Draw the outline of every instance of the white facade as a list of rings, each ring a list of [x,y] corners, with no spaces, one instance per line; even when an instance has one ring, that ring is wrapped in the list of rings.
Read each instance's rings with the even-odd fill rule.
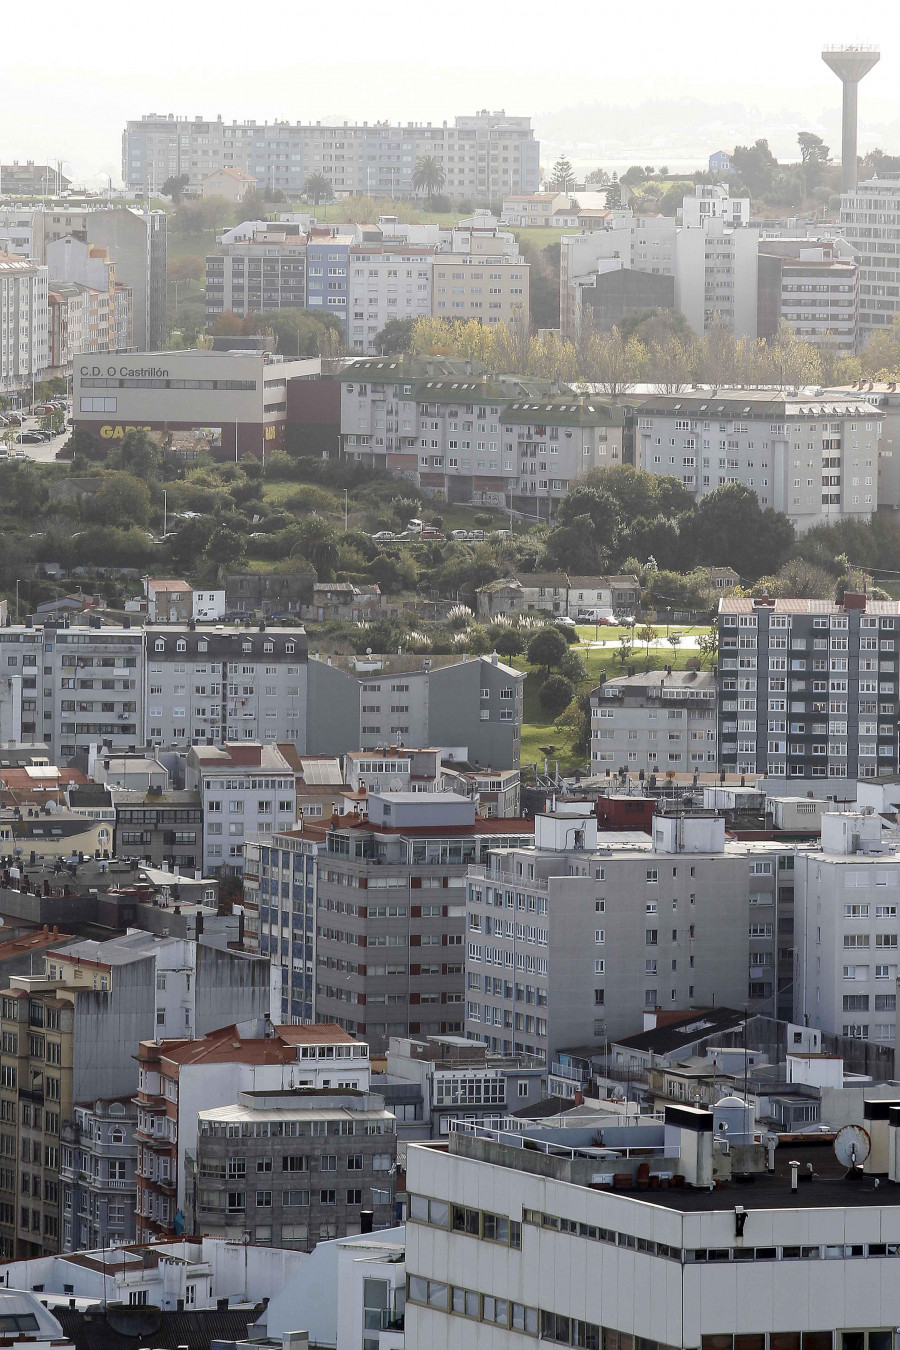
[[[0,393],[13,393],[26,390],[34,378],[41,378],[50,363],[49,332],[48,269],[36,263],[0,252]]]
[[[606,681],[591,697],[591,773],[617,772],[622,768],[633,774],[641,770],[650,773],[714,772],[718,764],[716,680],[712,673],[676,672],[668,676],[665,671],[641,675],[617,677]]]
[[[201,793],[204,815],[203,868],[208,871],[225,867],[238,874],[243,870],[244,838],[289,829],[296,821],[296,774],[275,745],[240,746],[232,756],[227,745],[221,748],[198,747],[191,751],[187,762],[186,787]]]
[[[696,226],[686,225],[677,232],[675,243],[675,306],[684,315],[694,332],[702,335],[714,323],[723,324],[736,338],[745,337],[755,339],[757,334],[758,262],[759,230],[729,224],[718,215],[703,217]]]
[[[700,1179],[682,1204],[674,1190],[631,1195],[589,1186],[598,1161],[589,1154],[597,1133],[586,1128],[572,1158],[532,1157],[511,1129],[502,1143],[464,1138],[448,1153],[411,1143],[406,1161],[411,1220],[407,1224],[408,1299],[405,1324],[408,1344],[443,1350],[514,1350],[533,1339],[589,1348],[636,1344],[650,1350],[666,1347],[735,1347],[735,1336],[752,1335],[759,1350],[801,1346],[801,1336],[810,1350],[890,1349],[900,1317],[900,1287],[892,1275],[900,1213],[891,1191],[869,1189],[863,1204],[852,1182],[813,1183],[789,1203],[790,1176],[756,1177],[756,1186],[734,1189],[716,1203],[711,1183],[705,1204]],[[648,1161],[650,1169],[673,1167],[688,1173],[690,1152],[683,1147],[679,1157]],[[537,1121],[528,1133],[540,1141],[532,1146],[551,1152],[552,1141]],[[677,1114],[709,1118],[711,1113],[681,1109]]]
[[[876,510],[880,414],[860,396],[843,395],[839,397],[736,390],[652,397],[639,409],[637,463],[648,472],[675,477],[698,499],[725,483],[741,482],[755,491],[763,508],[770,507],[787,515],[798,531],[844,519],[868,520]]]
[[[795,877],[795,923],[796,957],[795,1010],[827,1033],[891,1045],[896,1043],[896,1010],[900,952],[898,948],[900,921],[900,857],[882,837],[883,819],[875,813],[834,813],[822,815],[822,853],[798,858]]]
[[[348,286],[348,335],[350,344],[355,351],[370,352],[376,350],[375,339],[389,321],[429,317],[432,305],[432,273],[435,249],[386,249],[374,244],[370,246],[362,242],[351,247]]]
[[[859,337],[862,342],[873,333],[891,325],[900,310],[900,180],[893,178],[880,180],[876,178],[858,184],[854,192],[842,194],[840,219],[846,238],[857,251],[857,262],[859,269]]]

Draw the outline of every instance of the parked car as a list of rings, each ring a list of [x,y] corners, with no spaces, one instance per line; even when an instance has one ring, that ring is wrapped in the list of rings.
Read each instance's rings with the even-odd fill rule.
[[[375,542],[387,542],[394,541],[397,536],[392,531],[380,531],[371,536]]]
[[[43,444],[44,438],[41,433],[33,431],[27,431],[22,433],[20,439],[20,443],[25,444]]]
[[[464,529],[458,529],[451,532],[451,538],[462,541],[466,541],[469,536],[469,532]]]
[[[574,620],[566,616],[557,616],[553,618],[553,623],[558,626],[563,626],[569,628],[573,628],[577,626]]]
[[[424,540],[437,540],[444,538],[443,532],[433,527],[425,527],[420,533],[419,537]]]

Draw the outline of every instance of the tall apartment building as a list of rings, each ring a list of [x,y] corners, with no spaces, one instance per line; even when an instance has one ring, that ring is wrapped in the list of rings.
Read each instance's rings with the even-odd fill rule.
[[[844,236],[856,251],[859,274],[859,339],[862,344],[873,332],[891,324],[900,312],[900,177],[894,175],[883,178],[874,178],[858,184],[854,191],[842,194],[840,220]]]
[[[444,192],[453,197],[489,200],[538,189],[540,148],[528,118],[481,110],[473,115],[457,117],[452,125],[367,123],[337,125],[209,121],[152,114],[127,122],[123,138],[123,179],[126,186],[152,193],[171,175],[187,174],[192,187],[200,187],[204,176],[221,167],[232,167],[252,174],[264,187],[298,194],[313,172],[327,176],[337,196],[361,195],[413,197],[412,177],[417,159],[433,155],[441,165],[445,176]]]
[[[474,802],[455,793],[380,793],[369,793],[367,814],[347,816],[331,822],[304,821],[301,837],[319,846],[315,858],[316,960],[315,1018],[334,1021],[383,1051],[392,1035],[460,1034],[463,1024],[464,897],[466,865],[483,860],[489,848],[499,843],[523,847],[532,837],[532,823],[523,819],[476,819]],[[270,884],[268,898],[261,894],[259,911],[260,951],[276,951],[285,932],[293,932],[293,896],[275,894]],[[303,895],[304,917],[310,900]]]
[[[683,773],[715,771],[718,766],[716,676],[710,672],[665,670],[612,678],[603,682],[591,695],[591,774],[610,772]]]
[[[42,378],[50,363],[49,330],[48,269],[28,259],[0,252],[0,394],[23,393],[35,378]]]
[[[133,291],[133,344],[140,351],[157,351],[165,346],[167,266],[167,217],[165,211],[143,211],[130,207],[85,208],[66,205],[62,207],[16,208],[0,208],[0,248],[40,263],[47,262],[47,248],[54,241],[73,235],[89,246],[105,248],[115,266],[117,282]]]
[[[306,302],[306,236],[270,226],[255,231],[252,238],[222,246],[217,253],[206,257],[206,313],[210,325],[220,313],[231,312],[241,316],[293,307],[304,307]]]
[[[396,1171],[396,1121],[379,1094],[357,1089],[332,1087],[316,1089],[261,1089],[239,1092],[235,1102],[199,1111],[193,1231],[240,1241],[247,1232],[255,1245],[290,1246],[310,1251],[318,1242],[361,1232],[363,1212],[369,1211],[373,1228],[388,1228],[393,1224],[394,1178]]]
[[[527,322],[529,313],[530,267],[521,257],[511,258],[504,254],[493,256],[470,256],[453,254],[446,257],[439,256],[434,261],[432,313],[435,317],[465,322],[473,318],[484,324]]]
[[[432,273],[435,256],[435,248],[411,246],[405,243],[369,243],[364,241],[351,247],[348,295],[348,344],[355,351],[371,352],[376,349],[375,339],[389,321],[420,318],[430,316],[432,303]]]
[[[335,316],[341,321],[345,339],[348,335],[348,315],[350,250],[355,241],[355,233],[312,228],[307,239],[307,307],[314,310],[320,308]]]
[[[559,1051],[570,1045],[602,1044],[640,1026],[647,1009],[753,1005],[771,1014],[779,992],[777,980],[789,990],[792,977],[792,887],[781,883],[777,845],[725,842],[724,820],[707,811],[654,817],[652,841],[635,834],[597,834],[597,819],[558,811],[537,816],[533,847],[509,846],[492,849],[486,864],[470,866],[466,884],[466,980],[465,1035],[485,1042],[493,1053],[527,1053],[551,1068]],[[786,952],[779,967],[779,935]]]
[[[406,1230],[407,1299],[404,1319],[406,1343],[462,1350],[474,1343],[495,1350],[536,1342],[598,1350],[639,1345],[642,1350],[699,1347],[709,1350],[780,1350],[888,1350],[900,1315],[900,1293],[892,1276],[891,1238],[898,1216],[893,1155],[897,1125],[888,1103],[866,1102],[864,1121],[874,1141],[865,1176],[830,1166],[822,1150],[807,1150],[813,1175],[797,1189],[796,1176],[805,1174],[806,1154],[777,1149],[773,1173],[766,1173],[742,1137],[722,1142],[717,1111],[668,1105],[662,1119],[603,1123],[603,1141],[620,1155],[601,1162],[596,1153],[596,1126],[502,1119],[477,1130],[459,1122],[446,1150],[410,1143],[407,1156],[409,1218]],[[749,1185],[716,1185],[741,1171],[753,1179]],[[665,1185],[676,1174],[685,1184]]]
[[[226,870],[239,876],[242,872],[245,839],[266,832],[290,829],[296,819],[296,772],[299,767],[292,744],[252,743],[194,746],[188,753],[186,764],[186,787],[200,794],[203,812],[203,867],[205,872]]]
[[[845,352],[855,352],[858,338],[859,304],[859,267],[846,240],[760,239],[758,251],[758,299],[757,336],[769,340],[775,336],[782,322],[787,323],[798,339]]]
[[[75,1104],[71,1119],[62,1121],[59,1174],[62,1187],[63,1216],[60,1251],[77,1251],[93,1247],[121,1246],[135,1239],[136,1165],[136,1148],[134,1137],[138,1111],[129,1096],[117,1099]]]
[[[47,246],[47,266],[55,290],[59,283],[76,283],[82,288],[85,316],[82,322],[81,346],[70,345],[67,354],[59,353],[54,365],[70,364],[73,356],[86,353],[128,350],[134,346],[133,289],[117,281],[115,265],[105,247],[90,245],[71,235],[50,242]]]
[[[877,472],[881,414],[859,395],[811,395],[767,391],[719,390],[712,392],[653,396],[639,408],[636,459],[638,466],[651,473],[675,477],[698,499],[726,482],[741,482],[755,491],[763,508],[770,507],[787,515],[798,531],[844,519],[869,520],[877,506]]]
[[[75,1240],[74,1178],[60,1178],[62,1125],[73,1120],[75,1104],[115,1099],[134,1089],[137,1079],[132,1049],[144,1037],[178,1027],[184,1035],[202,1034],[238,1009],[245,1016],[260,1016],[268,1009],[269,981],[266,963],[239,954],[140,932],[102,942],[75,942],[44,957],[41,974],[13,976],[1,999],[2,1041],[0,1048],[0,1146],[0,1247],[9,1256],[50,1254]],[[98,1180],[118,1180],[118,1161],[114,1172],[101,1165]],[[106,1161],[122,1156],[113,1148]]]
[[[102,739],[113,749],[128,749],[141,741],[143,638],[140,628],[33,628],[18,626],[3,629],[0,635],[0,666],[7,685],[7,697],[0,701],[0,722],[4,736],[18,723],[23,736],[46,742],[53,760],[66,760]]]
[[[637,217],[629,210],[611,212],[602,229],[562,236],[560,262],[560,328],[563,339],[574,340],[581,329],[581,290],[593,287],[598,269],[603,263],[617,263],[630,270],[665,276],[674,276],[676,223],[673,217]]]
[[[137,1222],[141,1241],[175,1233],[181,1218],[192,1217],[197,1154],[198,1117],[201,1110],[234,1103],[240,1091],[351,1089],[368,1092],[370,1080],[369,1048],[335,1026],[274,1027],[268,1022],[245,1027],[224,1025],[201,1040],[143,1040],[138,1047],[137,1131],[138,1163]]]
[[[624,417],[621,407],[546,381],[493,375],[473,362],[406,356],[355,361],[341,371],[341,444],[344,455],[370,465],[379,465],[451,500],[513,507],[548,519],[571,484],[591,468],[622,462]],[[440,267],[435,263],[435,286]]]
[[[675,288],[675,306],[684,315],[693,331],[703,335],[712,325],[722,325],[737,338],[744,337],[755,339],[757,331],[758,293],[758,260],[759,230],[742,224],[731,224],[720,215],[703,215],[696,224],[685,223],[676,233],[674,262]]]
[[[150,744],[181,746],[243,740],[304,740],[306,722],[307,688],[307,638],[302,630],[272,627],[246,628],[227,626],[211,628],[171,623],[143,629],[146,655],[146,695],[142,739]]]
[[[828,601],[799,599],[763,600],[724,598],[719,603],[719,763],[724,772],[764,773],[771,777],[861,779],[897,773],[898,668],[897,647],[900,607],[898,601],[870,601],[864,596],[847,593],[841,606]]]
[[[271,831],[261,836],[247,838],[244,848],[244,934],[248,949],[266,953],[272,967],[273,1010],[277,1009],[279,994],[281,1020],[284,1024],[311,1022],[315,1014],[315,970],[317,854],[324,843],[324,836],[311,837],[301,829]]]
[[[797,859],[795,875],[795,944],[794,1017],[806,1019],[833,1035],[892,1045],[897,1041],[898,919],[900,860],[895,844],[883,839],[883,819],[876,813],[851,809],[821,815],[821,850]]]

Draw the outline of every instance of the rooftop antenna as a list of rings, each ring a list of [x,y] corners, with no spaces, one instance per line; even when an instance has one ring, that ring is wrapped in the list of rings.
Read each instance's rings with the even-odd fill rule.
[[[842,192],[846,193],[854,191],[857,185],[857,152],[858,84],[880,60],[880,51],[876,46],[864,45],[828,46],[822,52],[822,59],[841,81],[843,87],[841,164],[842,168]]]

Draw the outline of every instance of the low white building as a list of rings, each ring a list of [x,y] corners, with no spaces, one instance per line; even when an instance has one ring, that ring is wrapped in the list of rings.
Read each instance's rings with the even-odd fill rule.
[[[713,772],[718,764],[716,676],[710,672],[661,670],[609,679],[591,693],[591,773],[616,772],[624,768],[630,773]]]
[[[591,1121],[554,1129],[542,1121],[502,1120],[494,1129],[458,1126],[447,1151],[410,1143],[407,1155],[408,1193],[406,1334],[410,1345],[447,1350],[513,1350],[531,1339],[590,1350],[636,1345],[648,1350],[675,1348],[782,1350],[890,1350],[900,1318],[900,1284],[893,1278],[900,1230],[899,1188],[883,1183],[897,1174],[887,1161],[898,1130],[893,1119],[865,1121],[877,1138],[879,1189],[874,1175],[848,1179],[845,1166],[818,1153],[813,1176],[797,1185],[807,1154],[776,1148],[774,1173],[766,1171],[767,1149],[761,1144],[723,1144],[715,1137],[713,1111],[669,1106],[663,1121],[602,1128],[602,1144]],[[742,1169],[755,1184],[716,1188]]]

